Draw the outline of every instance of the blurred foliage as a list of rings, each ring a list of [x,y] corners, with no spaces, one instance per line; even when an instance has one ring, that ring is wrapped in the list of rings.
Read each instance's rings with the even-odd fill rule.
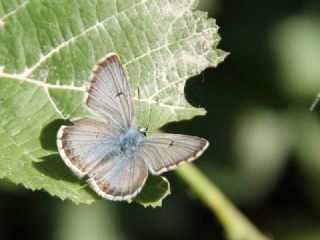
[[[320,16],[317,16],[309,12],[304,12],[303,14],[286,19],[277,24],[272,31],[271,38],[274,51],[276,56],[277,70],[277,74],[280,81],[277,83],[280,89],[293,101],[301,101],[306,100],[305,102],[310,101],[310,96],[314,96],[318,93],[319,89],[320,70],[319,66],[320,58],[320,30],[319,26],[320,20]]]
[[[309,240],[320,239],[320,144],[320,106],[316,107],[313,113],[309,111],[309,107],[320,90],[320,1],[302,0],[265,0],[221,1],[202,0],[200,7],[208,11],[211,16],[217,19],[222,39],[220,47],[232,53],[218,69],[208,69],[201,75],[188,81],[185,91],[189,102],[195,106],[205,107],[208,112],[207,117],[198,117],[191,121],[172,124],[165,127],[167,131],[198,135],[209,139],[211,146],[203,157],[195,162],[253,221],[260,229],[275,239],[288,240]],[[89,209],[79,207],[53,199],[40,192],[32,193],[2,184],[0,188],[0,239],[14,239],[20,236],[45,239],[72,239],[76,231],[84,236],[90,233],[91,239],[103,239],[106,231],[112,234],[113,239],[225,239],[220,226],[211,214],[173,173],[169,173],[173,192],[160,209],[146,209],[134,203],[130,204],[99,202]]]
[[[222,165],[217,162],[211,163],[214,167],[206,166],[207,170],[212,169],[207,174],[216,182],[221,186],[225,193],[238,203],[243,205],[247,205],[259,203],[275,186],[281,177],[288,160],[289,150],[292,144],[293,135],[288,121],[288,117],[283,114],[275,112],[269,109],[264,109],[263,107],[250,109],[250,107],[237,116],[237,120],[233,127],[229,147],[232,153],[230,157],[234,162],[228,166]],[[208,160],[202,164],[210,164],[210,159],[206,159]]]
[[[102,240],[106,239],[106,235],[110,239],[125,239],[120,228],[118,218],[114,209],[104,201],[100,201],[100,202],[92,204],[92,206],[84,205],[75,205],[70,203],[60,204],[57,210],[57,219],[55,228],[58,231],[52,231],[54,239],[65,240],[85,240],[92,239],[93,235],[95,240]],[[100,214],[103,212],[105,214]]]

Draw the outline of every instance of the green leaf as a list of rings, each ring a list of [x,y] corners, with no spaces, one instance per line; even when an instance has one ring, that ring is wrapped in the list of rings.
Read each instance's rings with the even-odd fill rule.
[[[134,200],[141,204],[145,207],[149,207],[150,206],[154,208],[162,205],[162,200],[167,196],[170,194],[170,185],[167,179],[165,177],[151,176],[153,175],[149,176],[147,180],[146,185],[141,192]]]
[[[83,94],[88,78],[93,67],[99,59],[111,52],[116,52],[120,57],[126,69],[135,101],[138,101],[137,88],[141,91],[137,109],[138,126],[148,126],[153,132],[168,122],[189,119],[197,115],[205,115],[205,109],[191,107],[184,97],[184,85],[188,78],[199,73],[209,66],[214,67],[225,58],[226,54],[216,48],[220,39],[217,33],[217,27],[214,20],[207,18],[206,13],[195,10],[196,0],[149,0],[139,1],[101,0],[97,1],[73,0],[64,1],[52,0],[31,0],[9,1],[1,0],[0,11],[0,177],[34,190],[43,189],[52,195],[78,203],[89,203],[97,199],[96,195],[87,187],[86,183],[76,179],[60,159],[55,145],[57,129],[69,118],[81,116],[89,113],[82,103]],[[149,181],[139,201],[145,205],[158,205],[157,201],[169,192],[169,183],[158,176],[159,184],[165,188],[158,193]],[[148,188],[153,193],[146,193]]]

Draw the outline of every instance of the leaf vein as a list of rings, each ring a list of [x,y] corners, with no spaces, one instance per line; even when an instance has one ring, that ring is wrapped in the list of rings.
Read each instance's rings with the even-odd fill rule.
[[[39,61],[37,62],[31,67],[25,70],[21,75],[25,77],[30,77],[35,70],[44,63],[55,54],[60,52],[61,50],[62,49],[70,45],[71,43],[76,41],[79,37],[84,36],[89,32],[92,30],[97,29],[97,27],[101,27],[104,28],[103,24],[108,21],[114,18],[115,18],[115,16],[138,6],[138,5],[145,4],[145,1],[141,2],[121,11],[114,14],[115,15],[110,16],[105,19],[101,21],[97,20],[97,22],[83,31],[79,34],[74,36],[67,40],[61,43],[61,44],[54,48],[46,54],[40,57]]]
[[[5,25],[5,20],[9,17],[13,15],[23,7],[30,1],[28,0],[25,1],[19,5],[17,6],[13,9],[4,15],[0,18],[0,27],[4,27]]]

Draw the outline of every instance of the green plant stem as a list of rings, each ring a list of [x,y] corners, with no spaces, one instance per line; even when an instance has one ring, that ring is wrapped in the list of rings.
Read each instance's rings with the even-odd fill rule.
[[[217,217],[223,226],[227,235],[228,239],[237,240],[267,240],[268,238],[263,235],[231,202],[223,194],[199,169],[192,164],[186,164],[176,170],[178,175],[192,188],[194,192],[198,194],[198,195],[205,205],[207,205]]]

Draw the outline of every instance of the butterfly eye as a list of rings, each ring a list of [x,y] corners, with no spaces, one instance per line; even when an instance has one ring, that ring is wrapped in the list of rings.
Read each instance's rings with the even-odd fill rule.
[[[148,127],[146,126],[147,127],[139,128],[139,132],[145,137],[146,137],[146,134],[148,130]]]

